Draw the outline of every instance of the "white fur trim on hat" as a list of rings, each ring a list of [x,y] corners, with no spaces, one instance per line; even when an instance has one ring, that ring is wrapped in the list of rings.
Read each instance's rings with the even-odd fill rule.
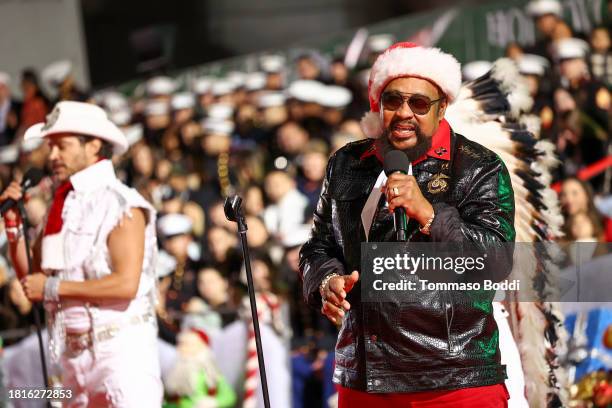
[[[402,77],[416,77],[425,79],[437,85],[447,97],[450,104],[458,94],[461,84],[461,65],[452,55],[445,53],[438,48],[426,48],[418,46],[402,46],[397,44],[379,56],[372,68],[370,75],[369,88],[370,106],[373,111],[378,111],[377,107],[380,96],[388,83],[394,79]]]
[[[367,137],[376,138],[382,135],[383,129],[383,123],[379,112],[368,111],[362,118],[360,123],[362,130]]]
[[[385,88],[392,80],[403,77],[415,77],[425,79],[437,85],[446,96],[449,104],[455,100],[459,92],[461,84],[461,66],[455,57],[437,48],[426,48],[410,43],[398,43],[388,49],[378,57],[371,70],[369,79],[368,90],[371,111],[374,115],[366,114],[362,120],[362,129],[367,137],[379,137],[382,133],[383,128],[379,112],[379,103],[380,97]]]

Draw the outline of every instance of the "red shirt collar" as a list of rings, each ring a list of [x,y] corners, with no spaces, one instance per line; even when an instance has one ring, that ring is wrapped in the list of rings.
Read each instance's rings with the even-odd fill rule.
[[[429,157],[427,156],[447,161],[450,161],[450,125],[444,118],[440,123],[438,129],[432,138],[432,146],[425,154],[412,162],[413,166]],[[362,160],[370,156],[375,155],[381,163],[383,159],[379,150],[377,147],[377,143],[373,143],[370,148],[365,151],[360,158]]]

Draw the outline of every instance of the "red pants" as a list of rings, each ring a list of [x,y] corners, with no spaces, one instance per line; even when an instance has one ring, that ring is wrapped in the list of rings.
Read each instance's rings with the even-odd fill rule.
[[[442,407],[465,408],[507,408],[509,395],[504,384],[461,389],[457,390],[407,393],[369,393],[338,386],[339,398],[338,408],[408,408],[434,408]]]

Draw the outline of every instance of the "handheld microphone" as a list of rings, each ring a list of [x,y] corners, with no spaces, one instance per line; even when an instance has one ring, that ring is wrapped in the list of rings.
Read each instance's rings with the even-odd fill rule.
[[[408,170],[411,164],[406,155],[401,150],[391,150],[384,155],[384,170],[387,177],[396,172],[399,172],[403,174],[408,174]],[[402,242],[407,241],[407,230],[408,218],[404,207],[399,207],[394,209],[394,228],[396,232],[397,241]]]
[[[25,174],[23,179],[21,183],[21,187],[24,192],[32,187],[38,185],[44,176],[44,172],[40,169],[33,167],[28,170]],[[18,203],[12,199],[8,199],[0,205],[0,214],[3,214]]]

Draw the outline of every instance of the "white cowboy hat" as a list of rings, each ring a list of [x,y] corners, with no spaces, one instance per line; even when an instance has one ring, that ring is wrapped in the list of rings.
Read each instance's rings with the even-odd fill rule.
[[[37,123],[26,130],[24,137],[24,141],[42,138],[55,134],[66,133],[97,137],[113,144],[115,154],[124,154],[128,149],[128,141],[123,133],[108,117],[105,111],[101,108],[95,105],[87,103],[70,101],[63,101],[56,104],[51,113],[47,115],[46,122]]]

